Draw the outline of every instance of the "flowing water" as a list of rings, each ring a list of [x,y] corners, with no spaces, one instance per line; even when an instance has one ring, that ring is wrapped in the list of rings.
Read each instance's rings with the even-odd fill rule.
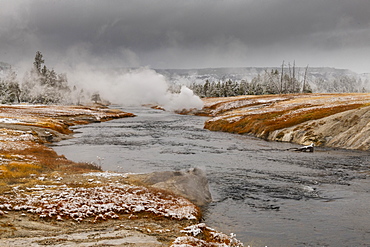
[[[71,160],[93,162],[101,165],[104,170],[123,172],[142,173],[157,171],[178,170],[196,167],[204,169],[208,177],[213,200],[204,210],[204,220],[209,226],[228,234],[232,232],[247,246],[370,246],[370,152],[364,152],[316,148],[314,153],[295,152],[289,149],[298,146],[288,143],[268,142],[248,136],[204,130],[202,125],[207,118],[201,117],[177,115],[172,113],[143,108],[123,108],[124,111],[135,113],[138,117],[118,119],[111,121],[75,127],[75,138],[57,143],[54,149]]]

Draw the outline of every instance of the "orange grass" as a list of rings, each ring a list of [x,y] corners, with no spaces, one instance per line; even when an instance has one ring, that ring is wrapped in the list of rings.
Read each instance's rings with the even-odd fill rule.
[[[39,127],[51,129],[63,134],[71,134],[72,132],[69,128],[70,124],[64,124],[60,122],[56,123],[55,121],[50,121],[48,122],[44,122],[28,123],[24,123],[20,124],[23,125]]]
[[[78,163],[68,160],[63,156],[59,156],[55,151],[50,148],[43,145],[41,139],[36,139],[32,141],[10,141],[0,153],[2,160],[0,167],[0,179],[15,179],[26,178],[33,174],[45,173],[55,171],[62,171],[68,173],[77,173],[95,170],[102,170],[97,165],[88,163]],[[27,108],[8,106],[1,106],[0,109],[3,114],[10,115],[6,117],[18,118],[23,116],[37,118],[37,122],[31,123],[20,123],[20,125],[33,126],[54,130],[63,134],[69,134],[73,132],[68,127],[77,124],[85,124],[97,121],[95,114],[99,115],[99,121],[106,121],[114,118],[129,117],[135,116],[134,114],[128,113],[113,109],[102,109],[87,107],[60,107],[56,106],[40,107],[35,106]],[[21,135],[17,132],[11,132],[4,130],[9,136],[14,136]],[[64,111],[59,111],[60,108]]]
[[[6,137],[17,137],[21,135],[21,132],[5,129],[0,130],[5,134],[5,138],[2,142],[2,150],[0,150],[0,192],[7,191],[11,188],[10,184],[24,184],[34,179],[30,174],[48,174],[56,171],[60,171],[64,173],[71,174],[86,172],[102,169],[98,166],[90,163],[78,163],[68,160],[63,156],[59,156],[56,152],[47,146],[43,145],[44,141],[30,128],[34,137],[29,140],[18,140],[14,138],[10,141],[6,141]],[[41,127],[42,128],[54,130],[63,134],[68,134],[72,133],[68,126],[79,124],[85,124],[98,121],[105,121],[116,118],[129,117],[135,116],[134,114],[123,112],[119,110],[93,107],[67,106],[29,106],[25,107],[9,106],[0,106],[2,117],[19,119],[25,121],[18,124],[14,124],[13,128],[17,125]]]
[[[276,130],[291,127],[302,123],[307,121],[320,119],[326,117],[339,113],[350,110],[356,109],[365,105],[362,104],[353,104],[347,105],[336,106],[328,108],[310,109],[300,114],[287,114],[281,117],[276,118],[266,122],[267,127],[265,131],[266,131],[266,135]]]
[[[323,108],[308,109],[300,114],[289,114],[290,111],[302,108],[302,106],[289,110],[272,112],[253,115],[247,115],[240,120],[232,123],[226,120],[221,119],[216,121],[209,121],[205,123],[205,128],[214,131],[222,131],[241,134],[249,133],[266,139],[270,133],[277,130],[294,126],[310,120],[316,120],[338,113],[354,109],[365,106],[364,104],[352,104],[350,105],[345,105]]]
[[[16,150],[1,151],[0,156],[6,159],[10,159],[10,161],[0,165],[0,179],[13,178],[11,179],[26,178],[33,174],[37,174],[45,172],[58,171],[62,171],[68,173],[79,173],[94,170],[102,170],[97,165],[86,163],[77,163],[69,160],[64,157],[59,155],[52,149],[40,144],[32,142],[27,142],[28,148]]]
[[[0,178],[4,179],[8,179],[21,178],[28,177],[32,174],[39,174],[41,173],[43,169],[41,165],[37,164],[28,163],[22,162],[9,162],[11,163],[1,165],[0,168]]]

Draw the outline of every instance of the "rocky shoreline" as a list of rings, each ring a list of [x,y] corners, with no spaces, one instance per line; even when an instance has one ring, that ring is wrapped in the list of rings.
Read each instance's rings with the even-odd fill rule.
[[[133,117],[133,114],[100,106],[63,106],[1,105],[0,110],[0,215],[0,246],[40,246],[44,245],[59,246],[181,246],[185,244],[196,244],[204,246],[215,246],[224,244],[228,246],[243,246],[233,235],[229,236],[214,230],[200,223],[201,211],[195,204],[184,198],[187,194],[169,192],[168,190],[176,181],[167,174],[142,177],[102,171],[98,165],[87,163],[77,163],[57,154],[47,144],[71,137],[72,131],[68,128],[74,125],[105,121],[116,118]],[[163,177],[169,178],[167,188],[165,181],[152,184],[146,183],[144,179]],[[184,173],[182,177],[192,181],[201,173],[196,170]],[[208,189],[203,177],[199,182]],[[182,176],[175,174],[177,179]],[[184,188],[180,186],[178,192]]]

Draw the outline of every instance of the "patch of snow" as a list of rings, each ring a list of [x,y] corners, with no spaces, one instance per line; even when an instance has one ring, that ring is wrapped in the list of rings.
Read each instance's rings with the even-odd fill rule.
[[[0,123],[10,123],[12,124],[23,123],[17,119],[11,118],[0,118]]]
[[[183,219],[197,219],[198,211],[195,205],[183,198],[176,197],[169,195],[164,195],[159,192],[153,192],[144,187],[126,185],[122,184],[109,184],[111,185],[100,186],[89,188],[77,188],[65,186],[59,186],[49,187],[44,185],[40,185],[29,188],[32,194],[0,195],[0,209],[15,210],[15,208],[25,210],[31,213],[39,214],[40,217],[55,218],[59,220],[62,218],[70,218],[79,222],[90,217],[96,217],[94,221],[120,217],[117,215],[121,213],[128,214],[146,212],[152,213],[156,215],[180,220]]]
[[[127,176],[127,175],[122,173],[106,172],[92,172],[88,173],[84,173],[83,176],[91,176],[107,178],[117,177],[121,177],[126,178]]]
[[[205,246],[214,247],[244,247],[243,243],[236,239],[236,235],[232,233],[229,236],[223,233],[216,231],[202,223],[193,225],[187,227],[183,230],[181,232],[186,234],[187,236],[178,237],[172,244],[171,247]],[[208,241],[201,239],[202,235],[207,235],[209,236],[207,240]]]

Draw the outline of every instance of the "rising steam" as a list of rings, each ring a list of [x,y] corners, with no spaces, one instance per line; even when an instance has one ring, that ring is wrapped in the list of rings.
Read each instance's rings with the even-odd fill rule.
[[[194,95],[193,91],[183,85],[179,94],[169,92],[169,86],[164,76],[155,72],[155,71],[147,68],[143,68],[121,72],[114,71],[114,72],[101,71],[92,69],[87,66],[78,66],[76,70],[68,73],[69,81],[76,84],[81,88],[85,88],[91,92],[99,92],[101,97],[108,100],[113,103],[120,104],[127,106],[133,106],[146,104],[159,105],[165,109],[171,111],[190,109],[201,109],[203,106],[203,102],[198,96]]]

